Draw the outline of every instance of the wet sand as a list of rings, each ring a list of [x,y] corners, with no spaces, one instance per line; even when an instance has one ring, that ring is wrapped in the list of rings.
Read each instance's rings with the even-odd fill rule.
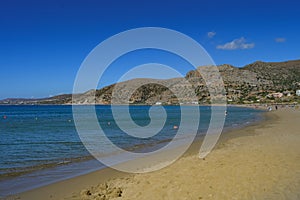
[[[195,142],[186,154],[170,166],[154,172],[142,174],[125,174],[108,168],[36,189],[8,198],[13,199],[39,200],[44,199],[124,199],[130,200],[135,199],[144,200],[155,199],[300,199],[300,111],[288,108],[267,113],[268,119],[261,123],[223,134],[214,150],[204,159],[199,159],[197,154],[201,141]]]

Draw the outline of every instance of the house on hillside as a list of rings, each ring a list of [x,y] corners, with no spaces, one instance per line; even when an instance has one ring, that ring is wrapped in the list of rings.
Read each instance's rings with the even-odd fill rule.
[[[299,96],[300,96],[300,90],[296,90],[296,95]]]
[[[283,95],[283,93],[270,93],[272,94],[268,94],[267,97],[270,98],[272,97],[277,98],[281,98]]]

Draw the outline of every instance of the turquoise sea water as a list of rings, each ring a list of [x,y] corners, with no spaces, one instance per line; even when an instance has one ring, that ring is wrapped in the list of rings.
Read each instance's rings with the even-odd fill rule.
[[[89,153],[82,144],[75,128],[71,106],[48,106],[0,106],[0,150],[1,154],[0,165],[0,197],[17,192],[21,192],[38,186],[104,167],[97,161],[93,160]],[[168,143],[175,135],[178,130],[173,127],[180,124],[180,106],[164,106],[167,116],[165,124],[159,133],[149,138],[136,138],[128,135],[123,132],[114,121],[111,111],[110,106],[95,106],[96,111],[99,123],[108,138],[116,145],[127,150],[138,152],[149,146],[155,150]],[[228,114],[226,117],[225,128],[233,128],[246,125],[252,123],[261,119],[261,111],[248,108],[228,107]],[[147,126],[150,122],[149,112],[150,106],[130,106],[130,111],[131,117],[138,126]],[[210,120],[210,107],[206,106],[200,106],[201,119],[198,128],[198,135],[204,134],[208,127]],[[104,146],[100,153],[107,154],[111,153],[109,149]],[[118,107],[121,111],[126,107],[120,106]],[[129,119],[124,118],[125,121]]]

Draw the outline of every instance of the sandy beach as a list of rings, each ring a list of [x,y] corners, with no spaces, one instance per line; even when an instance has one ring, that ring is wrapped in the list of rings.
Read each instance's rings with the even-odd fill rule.
[[[204,159],[199,159],[197,154],[201,141],[194,144],[184,156],[168,167],[158,171],[144,174],[125,174],[108,168],[36,189],[8,198],[9,199],[34,200],[47,199],[122,199],[130,200],[137,199],[141,200],[158,199],[236,199],[300,199],[300,131],[300,111],[292,109],[281,109],[266,114],[267,119],[263,122],[246,127],[238,130],[234,130],[222,135],[221,139],[213,151]]]

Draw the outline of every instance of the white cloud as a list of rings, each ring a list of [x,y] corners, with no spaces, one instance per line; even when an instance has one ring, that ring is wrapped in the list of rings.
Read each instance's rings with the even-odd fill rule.
[[[286,41],[286,38],[275,38],[275,42],[280,43],[282,43]]]
[[[238,39],[234,39],[233,41],[226,43],[222,45],[218,45],[216,48],[218,49],[227,50],[246,49],[249,49],[254,48],[255,44],[253,43],[246,43],[246,39],[243,37],[242,37]]]
[[[207,35],[209,38],[213,38],[216,34],[216,32],[212,31],[210,32],[208,32]]]

